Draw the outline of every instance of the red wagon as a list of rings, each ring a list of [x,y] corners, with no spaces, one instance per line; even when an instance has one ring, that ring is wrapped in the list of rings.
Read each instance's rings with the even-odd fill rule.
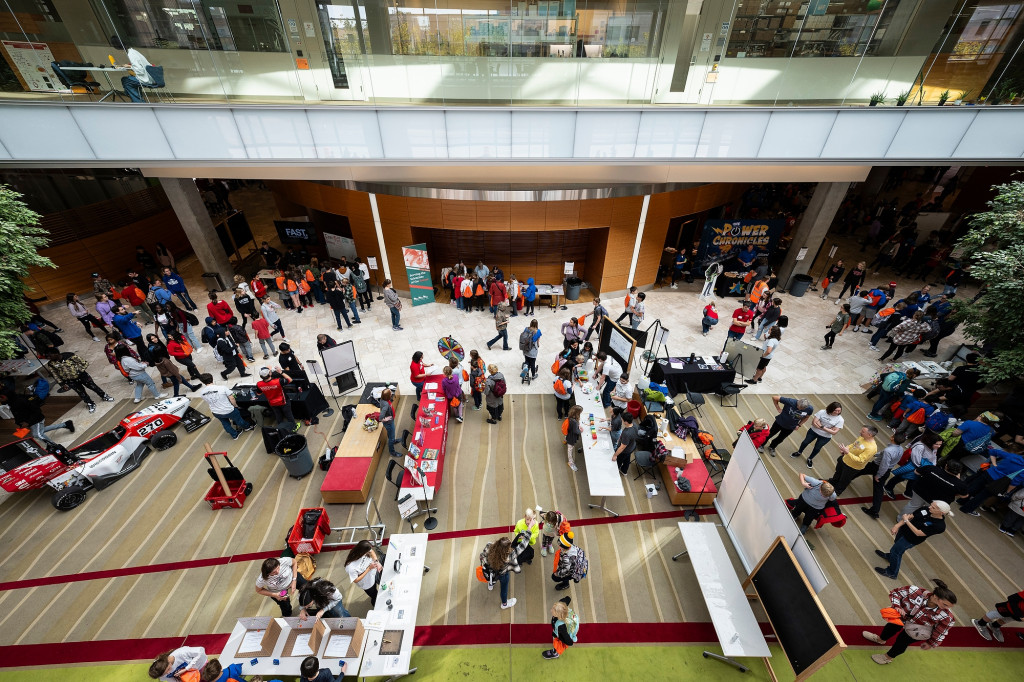
[[[246,498],[252,491],[252,484],[246,481],[239,470],[232,465],[225,452],[207,452],[204,456],[211,465],[208,472],[214,482],[204,498],[211,506],[213,510],[225,508],[242,508]],[[217,459],[218,456],[223,457],[226,466],[222,466]]]

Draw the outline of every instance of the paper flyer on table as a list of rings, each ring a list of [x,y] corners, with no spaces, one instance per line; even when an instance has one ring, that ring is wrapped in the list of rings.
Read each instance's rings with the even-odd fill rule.
[[[301,634],[296,636],[292,649],[292,657],[307,656],[312,656],[316,654],[310,647],[309,644],[311,633]]]
[[[389,612],[385,610],[370,610],[367,614],[364,620],[364,625],[365,629],[383,630],[385,627],[389,619]]]
[[[353,637],[349,635],[333,635],[329,640],[323,656],[335,658],[344,658],[347,654]]]
[[[262,648],[262,640],[266,631],[264,630],[248,630],[245,634],[239,647],[237,653],[261,652]]]

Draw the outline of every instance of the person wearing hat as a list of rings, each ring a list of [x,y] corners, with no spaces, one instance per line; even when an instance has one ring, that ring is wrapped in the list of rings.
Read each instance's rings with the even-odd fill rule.
[[[560,535],[555,553],[552,579],[556,584],[555,589],[560,591],[567,589],[572,578],[574,565],[578,550],[574,543],[575,532],[569,531]]]
[[[912,514],[903,515],[901,520],[890,530],[895,539],[888,553],[876,549],[875,554],[889,562],[888,567],[875,567],[876,572],[890,579],[897,579],[903,555],[906,551],[921,544],[930,537],[946,531],[946,516],[953,516],[949,504],[941,500],[934,500],[929,506],[920,508]]]
[[[299,430],[299,423],[294,418],[284,386],[291,382],[290,376],[281,371],[273,372],[269,367],[263,367],[260,371],[260,380],[256,385],[258,390],[267,398],[270,409],[273,413],[279,427],[287,428],[290,423],[292,432]]]

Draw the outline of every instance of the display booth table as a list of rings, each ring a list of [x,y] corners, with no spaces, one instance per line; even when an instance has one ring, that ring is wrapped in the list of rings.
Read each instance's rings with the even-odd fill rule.
[[[386,448],[387,433],[383,426],[379,426],[372,432],[364,430],[362,426],[367,415],[379,412],[379,408],[369,404],[359,404],[351,421],[339,444],[336,454],[321,486],[321,496],[326,503],[362,503],[367,501],[371,485],[381,458]],[[396,388],[393,403],[398,404],[398,392]]]
[[[402,498],[409,493],[417,501],[431,501],[441,483],[448,432],[448,417],[447,402],[441,390],[442,374],[426,376],[409,443],[409,455],[406,459],[398,497]],[[417,482],[410,470],[417,466],[423,467],[423,483]]]
[[[711,393],[717,391],[722,384],[730,384],[734,382],[736,373],[732,367],[720,365],[714,356],[708,358],[698,357],[699,362],[689,363],[684,361],[689,358],[659,358],[651,368],[650,375],[651,382],[666,385],[673,396],[684,394],[687,389],[694,393]]]
[[[600,390],[596,388],[595,382],[588,380],[576,394],[576,404],[582,407],[581,423],[584,427],[581,439],[590,497],[601,497],[599,504],[587,503],[590,508],[603,510],[614,516],[619,515],[606,506],[606,498],[611,497],[626,497],[622,477],[613,458],[614,449],[609,431],[597,430],[601,420],[607,419],[602,403]],[[592,364],[588,362],[588,367],[592,368]]]
[[[346,675],[355,675],[360,667],[367,638],[363,621],[357,618],[328,618],[318,622],[311,618],[303,622],[297,617],[282,618],[254,617],[238,619],[218,659],[224,668],[236,663],[242,664],[243,675],[260,675],[267,679],[282,676],[299,676],[301,663],[307,656],[316,655],[320,660],[321,667],[328,668],[336,675],[342,662],[346,663]]]
[[[311,420],[327,409],[328,405],[321,391],[316,385],[312,384],[305,390],[300,392],[288,386],[285,387],[285,393],[291,407],[293,415],[297,420]],[[238,383],[232,387],[238,408],[243,414],[247,414],[248,409],[253,406],[259,406],[269,409],[269,403],[266,397],[256,389],[255,384]]]

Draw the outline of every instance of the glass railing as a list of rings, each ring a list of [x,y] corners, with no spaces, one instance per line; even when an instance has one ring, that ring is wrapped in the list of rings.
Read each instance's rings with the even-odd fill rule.
[[[446,0],[249,0],[243,4],[217,0],[6,0],[0,8],[0,99],[93,102],[418,105],[752,105],[765,106],[859,105],[1016,104],[1024,86],[1024,2],[981,0],[880,0],[779,2],[758,0]]]

